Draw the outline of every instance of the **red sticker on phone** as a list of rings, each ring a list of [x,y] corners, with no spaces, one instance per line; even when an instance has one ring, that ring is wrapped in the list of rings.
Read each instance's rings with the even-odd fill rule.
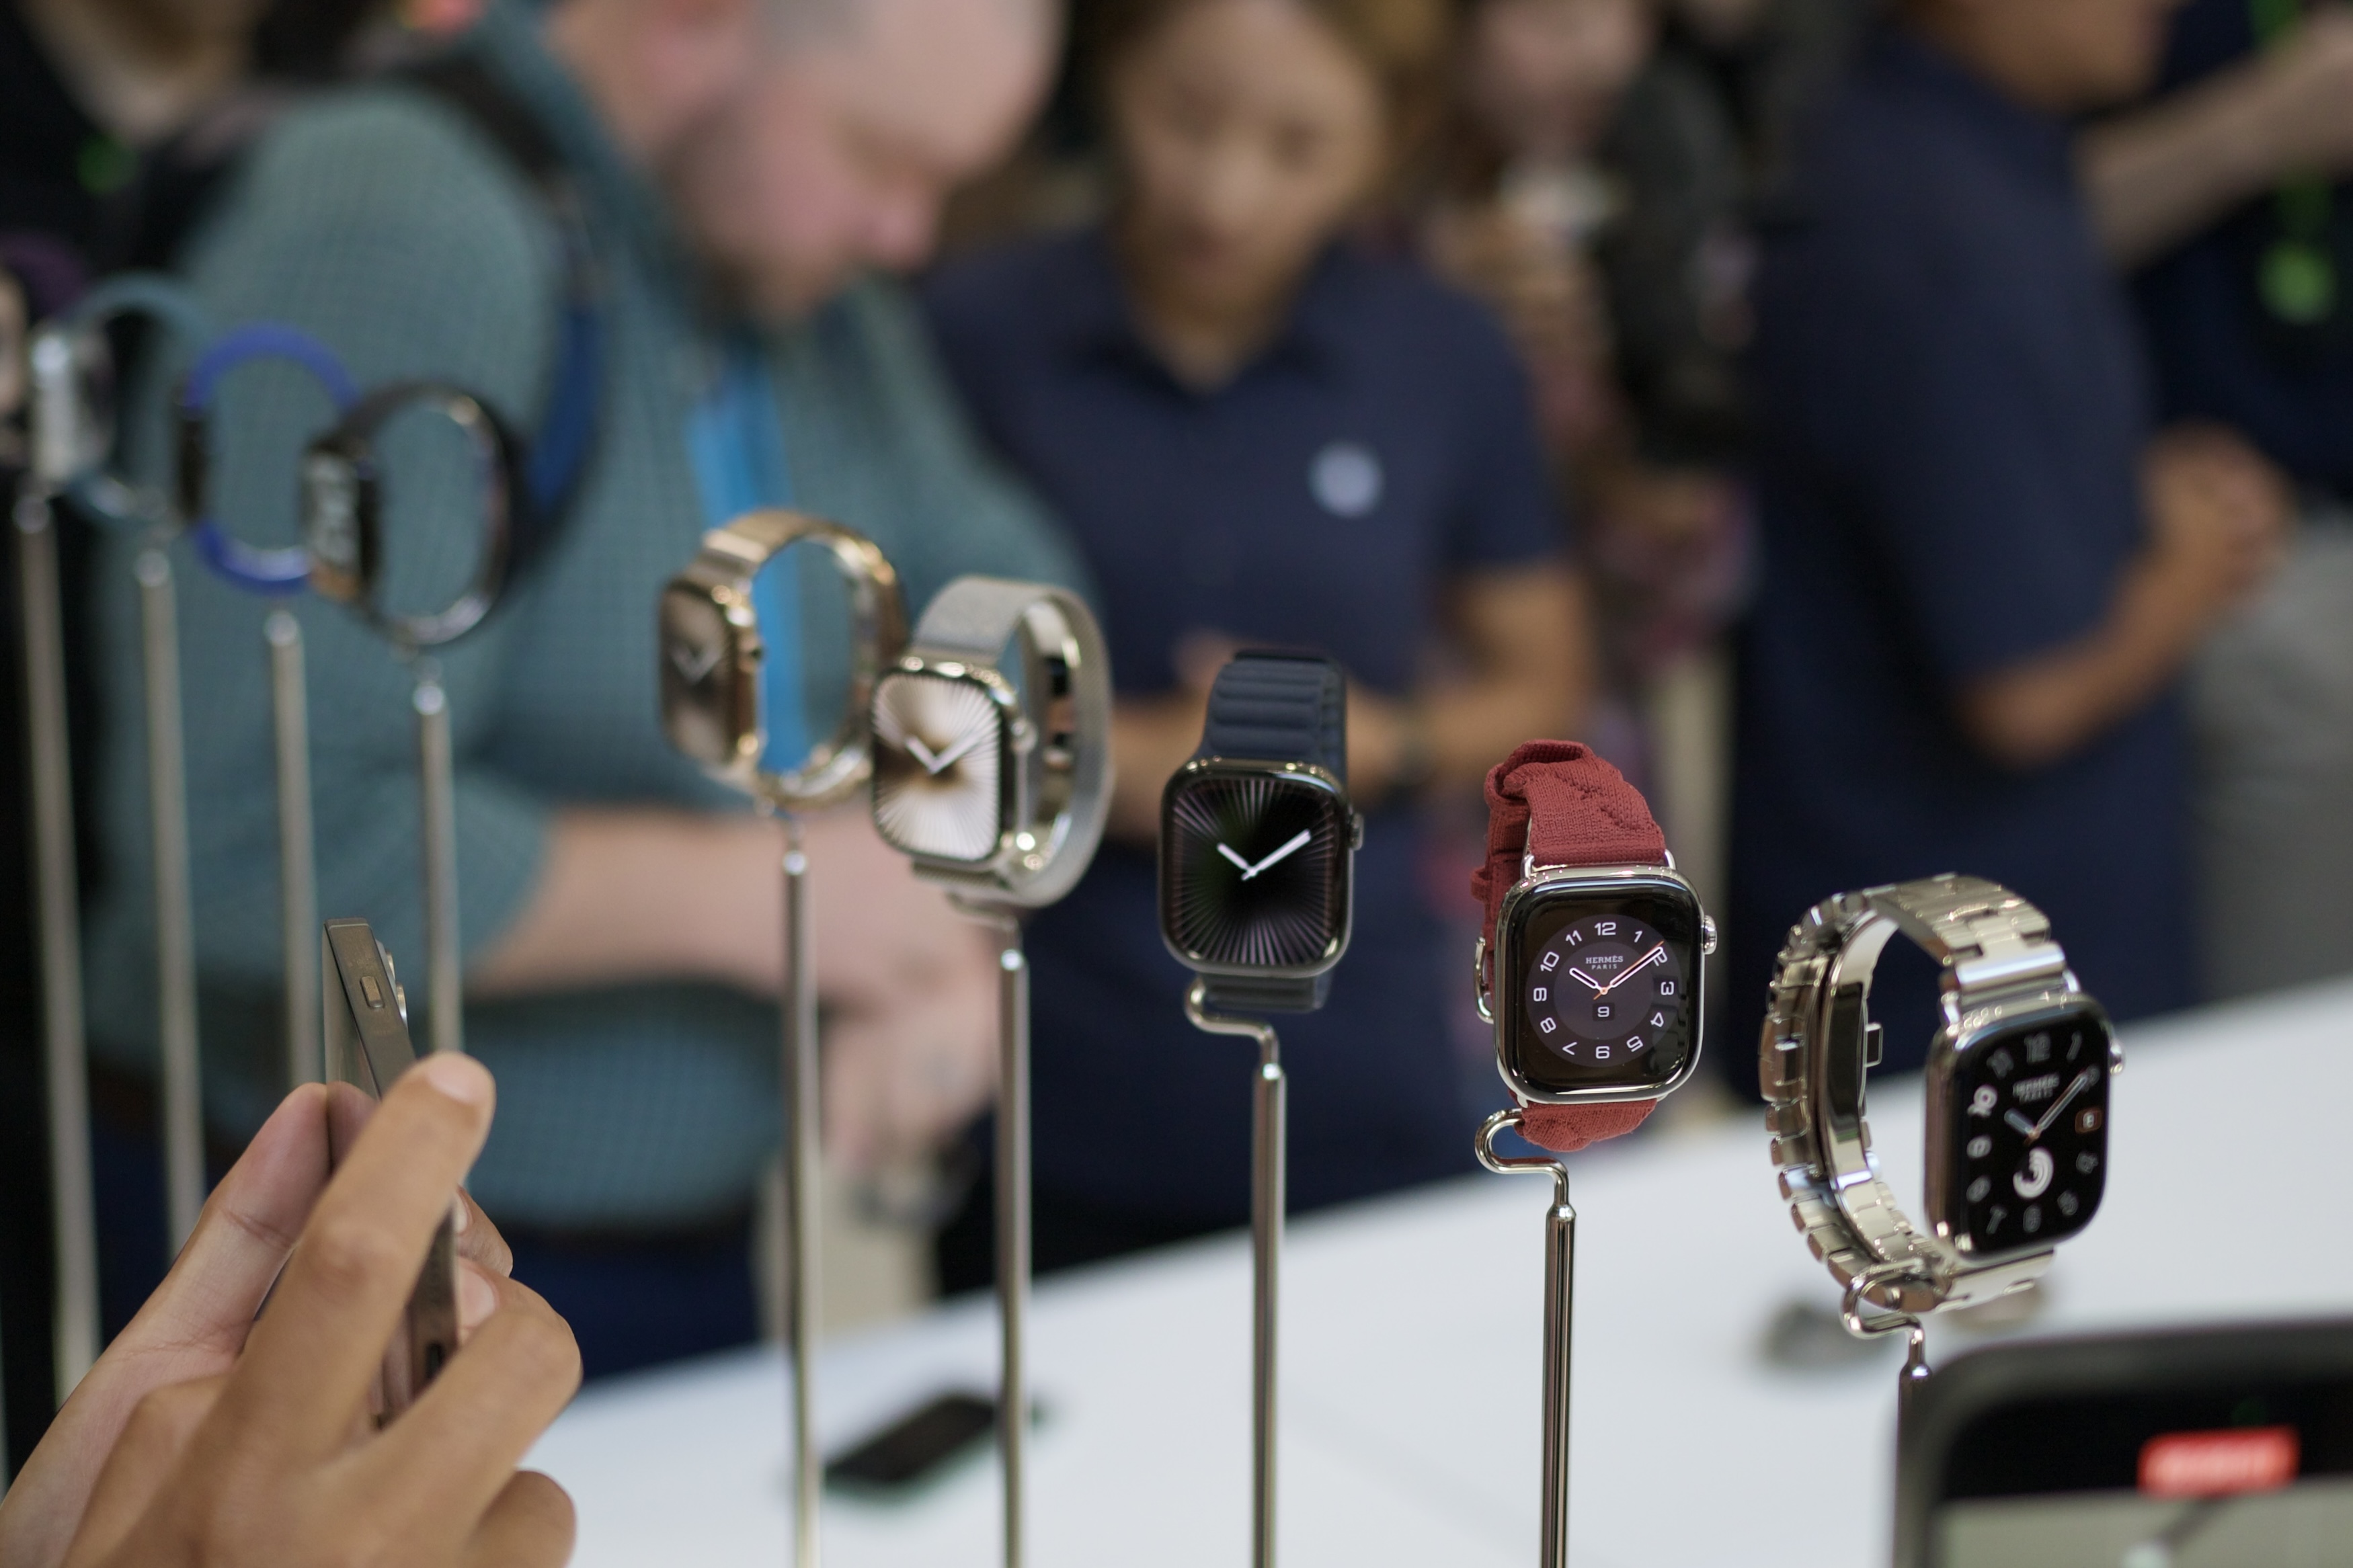
[[[2138,1470],[2139,1489],[2148,1495],[2168,1498],[2203,1498],[2275,1489],[2290,1483],[2296,1475],[2300,1458],[2298,1432],[2293,1426],[2169,1434],[2151,1439],[2141,1449]]]

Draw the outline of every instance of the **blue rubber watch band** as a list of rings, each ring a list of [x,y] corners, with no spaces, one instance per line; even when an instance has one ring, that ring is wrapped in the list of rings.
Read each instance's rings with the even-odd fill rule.
[[[311,335],[282,323],[256,322],[236,328],[211,343],[189,372],[178,394],[180,505],[190,521],[193,542],[200,558],[216,574],[239,585],[265,594],[284,595],[301,591],[310,577],[311,557],[303,545],[269,549],[247,544],[223,530],[209,506],[209,461],[205,437],[207,418],[222,384],[232,371],[262,361],[290,363],[306,370],[330,395],[339,416],[349,412],[361,397],[356,384],[333,353]]]

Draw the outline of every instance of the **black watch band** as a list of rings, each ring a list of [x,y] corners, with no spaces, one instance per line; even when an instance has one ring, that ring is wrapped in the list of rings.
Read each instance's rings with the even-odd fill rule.
[[[1239,654],[1219,671],[1208,698],[1202,742],[1196,756],[1312,763],[1346,783],[1345,734],[1346,682],[1339,664],[1323,656],[1250,649]],[[1211,1010],[1250,1014],[1313,1012],[1322,1007],[1328,994],[1331,973],[1304,979],[1203,975],[1204,1002]]]

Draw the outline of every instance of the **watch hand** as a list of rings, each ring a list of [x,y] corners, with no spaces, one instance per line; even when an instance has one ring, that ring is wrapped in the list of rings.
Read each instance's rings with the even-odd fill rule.
[[[2039,1137],[2067,1105],[2094,1079],[2098,1069],[2087,1069],[2074,1079],[2067,1090],[2049,1109],[2035,1125],[2029,1136],[2030,1142]]]
[[[933,760],[926,763],[927,769],[935,775],[954,764],[987,738],[987,731],[976,729]]]
[[[2014,1109],[2004,1111],[2004,1119],[2007,1123],[2023,1135],[2031,1142],[2036,1137],[2040,1130]]]
[[[941,765],[928,747],[918,737],[907,736],[904,740],[904,747],[925,769],[928,773],[936,774]]]
[[[1640,961],[1624,971],[1602,989],[1604,994],[1612,990],[1638,973],[1662,959],[1667,951],[1662,942]]]
[[[707,676],[723,656],[723,649],[716,647],[696,650],[682,643],[672,643],[670,652],[670,661],[689,685],[698,684]]]
[[[1264,859],[1244,872],[1244,880],[1251,879],[1293,853],[1312,839],[1312,829],[1303,829]]]
[[[1599,995],[1607,994],[1608,988],[1578,968],[1572,967],[1567,972],[1569,975],[1586,984]]]
[[[1252,869],[1250,862],[1225,844],[1220,841],[1217,846],[1218,851],[1234,865],[1241,869],[1244,875],[1244,879],[1249,879]]]

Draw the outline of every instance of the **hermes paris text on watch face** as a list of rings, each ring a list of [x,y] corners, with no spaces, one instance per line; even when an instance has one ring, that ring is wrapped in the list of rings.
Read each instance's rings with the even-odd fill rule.
[[[1171,779],[1164,803],[1160,878],[1162,928],[1170,944],[1187,963],[1265,973],[1303,975],[1327,969],[1345,950],[1350,909],[1349,866],[1355,816],[1334,782],[1303,766],[1204,761],[1192,763]]]
[[[1503,1042],[1506,1072],[1538,1093],[1570,1094],[1579,1090],[1637,1090],[1668,1087],[1690,1064],[1696,1043],[1702,921],[1696,902],[1684,888],[1664,882],[1614,891],[1535,889],[1513,923],[1504,954]]]
[[[1002,784],[1008,761],[1004,712],[990,688],[976,678],[900,670],[885,676],[876,688],[873,709],[875,820],[882,836],[902,853],[977,865],[995,855],[1005,829]]]
[[[1948,1106],[1942,1220],[1954,1240],[1978,1261],[2007,1253],[2042,1250],[2075,1234],[2088,1225],[2101,1202],[2106,1173],[2110,1035],[2094,1013],[2005,1028],[1972,1042],[1960,1052],[1954,1066]]]

